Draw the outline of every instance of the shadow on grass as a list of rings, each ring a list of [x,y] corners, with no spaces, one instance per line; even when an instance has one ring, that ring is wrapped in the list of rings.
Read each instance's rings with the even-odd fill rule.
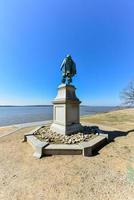
[[[112,131],[107,130],[103,130],[98,127],[100,126],[82,126],[82,130],[81,133],[85,134],[89,134],[93,133],[94,134],[99,134],[97,135],[101,134],[106,135],[106,138],[108,135],[108,139],[111,141],[115,139],[116,137],[120,137],[128,135],[128,133],[133,132],[134,132],[134,129],[127,131],[112,130]]]
[[[101,133],[105,135],[105,134],[109,136],[108,137],[109,141],[114,141],[114,139],[118,137],[127,136],[130,132],[134,132],[134,129],[130,130],[125,132],[126,131],[120,131],[116,130],[110,131],[102,130],[98,128],[99,133]]]
[[[92,153],[94,154],[91,156],[96,156],[100,154],[99,151],[100,150],[107,144],[115,141],[113,140],[118,137],[127,136],[130,132],[134,132],[134,129],[124,132],[126,131],[122,131],[116,130],[110,131],[98,129],[100,128],[96,126],[86,126],[86,129],[89,129],[93,131],[91,132],[95,131],[93,132],[99,135],[103,134],[105,137],[105,134],[108,139],[106,142],[101,145],[99,145],[96,149],[95,147],[95,151],[94,149]]]
[[[114,130],[113,131],[105,130],[100,129],[98,126],[83,126],[83,131],[81,132],[85,134],[88,133],[86,134],[91,133],[98,134],[98,135],[102,134],[107,137],[109,142],[115,141],[113,140],[118,137],[127,136],[130,132],[134,132],[134,129],[128,131],[124,131]]]

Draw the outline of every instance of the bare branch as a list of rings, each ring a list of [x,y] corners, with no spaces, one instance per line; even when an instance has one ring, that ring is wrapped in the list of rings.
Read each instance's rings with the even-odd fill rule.
[[[123,102],[123,105],[130,106],[134,106],[134,81],[131,81],[128,86],[129,87],[127,87],[122,91],[120,96]]]

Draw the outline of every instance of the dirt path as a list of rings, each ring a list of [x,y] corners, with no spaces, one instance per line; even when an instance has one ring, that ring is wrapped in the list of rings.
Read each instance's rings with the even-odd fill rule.
[[[37,122],[26,123],[20,124],[15,124],[13,125],[0,127],[0,138],[6,136],[15,132],[18,130],[22,129],[23,128],[32,127],[36,128],[37,126],[41,126],[46,124],[50,124],[52,122],[50,121],[41,121]]]
[[[134,131],[125,136],[116,138],[115,141],[109,144],[100,151],[99,154],[93,157],[87,158],[80,156],[59,156],[45,157],[40,160],[37,160],[32,156],[33,152],[32,148],[26,143],[22,143],[23,134],[26,132],[31,130],[33,128],[24,128],[13,134],[2,138],[0,138],[0,199],[3,200],[66,200],[134,200]]]
[[[15,132],[18,128],[14,126],[8,126],[4,127],[0,127],[0,137],[2,137],[11,133]]]

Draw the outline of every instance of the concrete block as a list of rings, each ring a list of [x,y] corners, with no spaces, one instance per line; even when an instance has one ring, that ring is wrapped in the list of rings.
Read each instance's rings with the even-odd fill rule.
[[[42,142],[35,137],[36,136],[30,135],[25,137],[27,137],[27,142],[33,147],[35,151],[33,155],[33,156],[37,158],[41,158],[43,154],[43,148],[47,146],[48,145],[50,144],[46,142]]]
[[[78,145],[82,148],[83,148],[83,156],[92,156],[93,150],[97,149],[98,148],[107,141],[107,138],[104,136],[97,136],[97,137],[88,142],[83,142]]]
[[[86,147],[88,148],[83,148],[83,156],[87,157],[92,156],[92,148],[90,147]]]
[[[79,145],[75,144],[70,145],[66,144],[51,144],[49,145],[43,149],[43,154],[48,155],[81,155],[82,153],[82,149]]]

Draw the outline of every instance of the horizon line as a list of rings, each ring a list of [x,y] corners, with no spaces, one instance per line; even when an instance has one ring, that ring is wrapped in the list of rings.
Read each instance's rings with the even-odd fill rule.
[[[53,106],[53,104],[32,104],[28,105],[30,104],[22,105],[12,105],[8,104],[10,105],[0,105],[0,107],[38,107],[49,106]],[[83,104],[79,106],[85,106],[98,107],[123,107],[119,105],[87,105]]]

